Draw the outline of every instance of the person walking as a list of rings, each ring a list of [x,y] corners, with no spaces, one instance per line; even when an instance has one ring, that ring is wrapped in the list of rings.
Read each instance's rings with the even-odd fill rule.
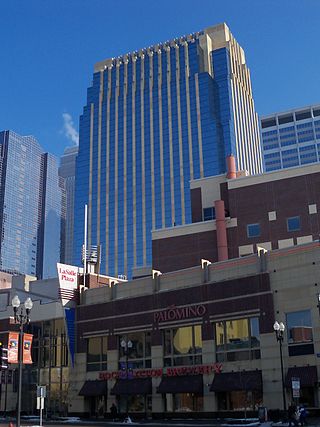
[[[299,419],[301,426],[306,426],[307,424],[306,417],[307,419],[307,411],[304,405],[301,405],[299,409]]]
[[[289,427],[292,427],[292,425],[295,427],[299,426],[298,425],[299,414],[295,405],[290,405],[288,409]]]

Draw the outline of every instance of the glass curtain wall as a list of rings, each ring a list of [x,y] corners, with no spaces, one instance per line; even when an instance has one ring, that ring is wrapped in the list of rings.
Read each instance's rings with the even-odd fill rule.
[[[31,331],[34,335],[32,350],[33,365],[26,369],[31,370],[35,384],[30,382],[28,386],[32,396],[33,413],[37,413],[36,408],[36,389],[35,385],[43,385],[47,387],[46,411],[47,416],[60,415],[64,416],[68,414],[69,400],[68,396],[69,388],[69,372],[68,349],[65,331],[64,319],[53,320],[32,324]]]

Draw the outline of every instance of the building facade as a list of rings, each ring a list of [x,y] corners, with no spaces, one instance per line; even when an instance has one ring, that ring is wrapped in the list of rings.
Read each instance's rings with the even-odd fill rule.
[[[111,417],[110,410],[112,403],[116,403],[121,417],[129,412],[134,418],[149,416],[154,417],[221,417],[250,411],[255,416],[258,406],[266,406],[271,412],[283,409],[282,393],[284,388],[287,405],[293,401],[292,379],[299,379],[300,387],[298,401],[314,411],[319,407],[320,341],[318,276],[320,261],[320,246],[318,241],[215,263],[204,262],[192,268],[161,274],[154,269],[151,276],[126,282],[96,274],[87,274],[83,289],[83,277],[78,277],[80,296],[76,310],[76,346],[73,360],[70,330],[66,323],[65,307],[57,279],[34,281],[12,277],[12,289],[3,288],[0,293],[1,307],[0,312],[1,340],[5,345],[8,332],[16,328],[9,320],[12,315],[11,299],[17,292],[22,302],[30,295],[34,302],[28,332],[34,333],[33,364],[24,367],[23,376],[23,411],[32,414],[36,412],[36,385],[46,385],[48,415],[71,415],[85,417]],[[10,365],[1,382],[1,409],[12,413],[16,404],[17,380],[16,365]],[[284,382],[282,382],[279,347],[273,327],[276,320],[285,324],[283,347]]]
[[[261,118],[261,136],[264,165],[265,171],[269,171],[312,163],[319,162],[320,156],[320,147],[319,143],[320,137],[320,104],[265,116]]]
[[[44,152],[35,138],[31,136],[21,136],[11,131],[2,131],[0,135],[1,157],[1,172],[0,214],[1,230],[0,263],[1,270],[40,277],[56,277],[55,265],[60,259],[60,238],[62,194],[62,190],[58,175],[58,166],[55,157],[48,153]]]
[[[22,375],[22,414],[37,414],[37,386],[42,385],[46,386],[47,397],[44,414],[48,416],[52,415],[59,416],[67,415],[69,408],[68,392],[69,388],[69,371],[71,364],[69,353],[68,336],[65,318],[65,308],[59,295],[59,283],[58,278],[42,280],[37,280],[33,277],[21,275],[12,275],[1,273],[0,304],[0,339],[4,348],[8,347],[8,332],[19,331],[19,327],[13,323],[13,311],[11,303],[13,297],[17,294],[22,304],[30,296],[33,302],[33,306],[30,312],[31,323],[24,326],[24,332],[33,334],[33,338],[31,350],[32,358],[32,364],[24,364]],[[1,369],[0,392],[0,412],[7,414],[15,414],[16,410],[18,386],[18,364],[9,364],[8,369]]]
[[[102,245],[101,271],[114,276],[123,275],[131,277],[133,268],[150,266],[152,257],[151,230],[191,223],[191,205],[189,181],[226,172],[226,156],[234,154],[238,170],[246,170],[252,174],[261,172],[262,164],[257,116],[255,112],[249,73],[244,53],[224,23],[187,36],[181,37],[115,58],[96,63],[92,86],[88,90],[87,104],[80,119],[80,135],[79,154],[77,159],[75,208],[79,215],[75,218],[74,247],[74,262],[79,265],[84,229],[84,205],[88,204],[88,245]]]
[[[65,193],[65,210],[64,221],[61,240],[63,245],[63,249],[61,257],[61,261],[67,264],[72,264],[73,258],[73,245],[74,223],[74,209],[75,187],[75,176],[76,160],[78,153],[78,146],[66,148],[63,155],[60,160],[59,176],[63,178]]]
[[[240,176],[230,179],[223,175],[191,182],[192,217],[193,223],[183,226],[153,231],[153,268],[165,272],[192,267],[201,263],[201,259],[215,262],[256,253],[261,249],[268,250],[280,249],[318,240],[320,232],[320,219],[318,210],[320,206],[320,164],[299,167],[276,171],[255,176]]]
[[[160,275],[155,270],[152,277],[104,287],[102,276],[88,286],[97,286],[86,291],[77,312],[77,349],[75,370],[71,377],[70,396],[74,413],[98,416],[108,416],[110,406],[115,401],[121,414],[131,413],[134,417],[147,414],[154,417],[186,414],[190,416],[222,416],[230,411],[256,411],[261,404],[271,410],[283,409],[282,392],[284,386],[287,405],[293,402],[292,378],[300,380],[299,401],[314,409],[319,406],[319,383],[320,365],[318,356],[320,349],[320,337],[318,301],[318,284],[320,253],[319,241],[292,248],[286,248],[227,261],[203,265]],[[285,332],[283,346],[284,383],[282,383],[279,347],[273,327],[275,320],[285,323]]]

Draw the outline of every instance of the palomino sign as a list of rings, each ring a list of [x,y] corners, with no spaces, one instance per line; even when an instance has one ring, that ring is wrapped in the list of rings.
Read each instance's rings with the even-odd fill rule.
[[[203,305],[195,305],[191,306],[181,307],[172,306],[164,310],[155,312],[154,315],[154,322],[156,323],[169,321],[173,321],[191,318],[196,317],[202,317],[206,312],[206,307]]]
[[[176,376],[195,375],[216,373],[220,373],[222,370],[222,363],[214,363],[207,365],[186,366],[178,367],[159,368],[149,369],[142,369],[134,370],[130,371],[130,378],[139,378],[158,377],[162,377],[163,375],[170,376]],[[119,370],[121,371],[101,372],[99,374],[99,380],[108,380],[126,378],[129,376],[126,371]]]

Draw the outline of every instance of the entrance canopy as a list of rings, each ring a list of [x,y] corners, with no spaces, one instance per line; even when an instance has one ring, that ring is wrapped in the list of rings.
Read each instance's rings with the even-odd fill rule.
[[[210,391],[219,392],[239,391],[244,390],[248,390],[252,391],[257,390],[262,390],[262,376],[261,371],[257,370],[255,371],[247,371],[229,372],[216,374],[210,388]]]
[[[152,385],[151,378],[134,378],[132,379],[118,379],[115,384],[110,393],[113,395],[141,395],[152,394]]]
[[[203,394],[203,384],[202,375],[191,375],[189,376],[181,376],[163,377],[159,386],[157,392],[162,394],[169,393],[173,394],[180,393],[186,393]]]
[[[285,385],[288,389],[292,387],[292,378],[299,378],[300,380],[300,387],[314,387],[318,380],[317,371],[317,370],[316,366],[307,366],[303,367],[293,367],[288,369],[288,372],[285,381]]]
[[[94,380],[90,381],[89,379],[89,381],[85,381],[85,382],[81,389],[79,393],[80,396],[91,397],[99,396],[103,396],[107,394],[107,381],[98,380]]]

